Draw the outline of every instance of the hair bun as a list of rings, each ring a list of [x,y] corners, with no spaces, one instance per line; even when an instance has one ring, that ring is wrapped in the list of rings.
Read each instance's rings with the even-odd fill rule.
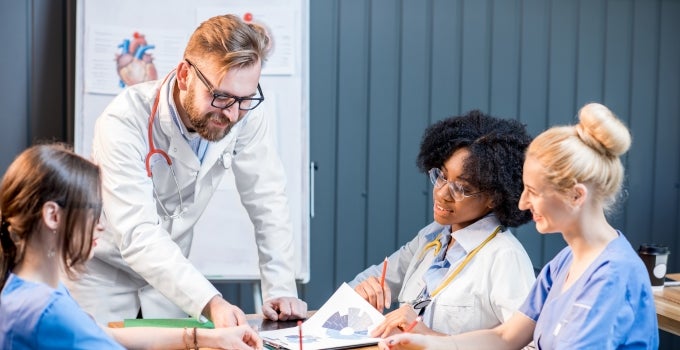
[[[623,154],[630,148],[631,142],[631,136],[626,126],[604,105],[597,103],[589,103],[582,107],[579,112],[579,123],[575,127],[579,137],[585,144],[603,154],[617,157]]]

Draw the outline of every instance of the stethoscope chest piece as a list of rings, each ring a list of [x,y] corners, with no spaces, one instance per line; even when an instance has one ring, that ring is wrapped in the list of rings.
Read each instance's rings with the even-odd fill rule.
[[[416,311],[417,311],[418,315],[421,316],[424,314],[426,308],[431,304],[432,300],[429,296],[424,295],[422,296],[412,304],[412,308]]]

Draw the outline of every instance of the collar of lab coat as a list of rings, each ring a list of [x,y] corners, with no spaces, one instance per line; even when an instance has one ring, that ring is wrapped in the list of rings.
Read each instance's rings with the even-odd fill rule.
[[[472,224],[462,229],[456,231],[451,234],[458,244],[468,253],[480,244],[490,235],[491,235],[498,225],[500,225],[500,222],[494,214],[491,213]]]

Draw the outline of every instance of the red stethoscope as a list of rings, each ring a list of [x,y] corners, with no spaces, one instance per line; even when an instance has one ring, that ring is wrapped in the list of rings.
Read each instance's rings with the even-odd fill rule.
[[[180,187],[173,166],[173,162],[169,156],[165,151],[156,148],[154,144],[152,131],[153,129],[153,124],[158,108],[160,97],[161,89],[165,84],[168,79],[175,71],[174,69],[165,77],[156,93],[155,99],[148,120],[148,135],[149,151],[146,156],[145,161],[145,165],[148,177],[151,178],[153,187],[154,194],[164,213],[164,220],[175,219],[180,217],[188,210],[184,207]],[[157,154],[163,157],[168,165],[176,185],[179,198],[179,211],[171,215],[169,211],[165,207],[161,201],[156,190],[156,186],[153,180],[152,172],[150,164],[151,157],[156,154]]]

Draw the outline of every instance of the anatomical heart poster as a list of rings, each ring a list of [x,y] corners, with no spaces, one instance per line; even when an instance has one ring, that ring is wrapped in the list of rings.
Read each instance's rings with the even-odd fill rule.
[[[180,60],[187,37],[183,32],[164,29],[118,27],[114,26],[91,26],[86,33],[85,85],[85,92],[89,93],[110,94],[117,94],[124,88],[131,85],[162,78],[175,67]]]

